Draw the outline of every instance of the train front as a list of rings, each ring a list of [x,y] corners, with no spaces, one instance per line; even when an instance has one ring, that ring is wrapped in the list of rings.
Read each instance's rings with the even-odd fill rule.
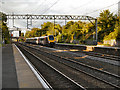
[[[52,47],[54,46],[56,41],[55,42],[55,37],[53,35],[49,35],[48,38],[49,45]]]

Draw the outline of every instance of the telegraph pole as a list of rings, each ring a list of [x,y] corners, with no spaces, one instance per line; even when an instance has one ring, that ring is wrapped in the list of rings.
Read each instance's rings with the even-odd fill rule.
[[[95,23],[96,35],[96,46],[97,44],[98,39],[97,32],[97,19],[95,19]]]

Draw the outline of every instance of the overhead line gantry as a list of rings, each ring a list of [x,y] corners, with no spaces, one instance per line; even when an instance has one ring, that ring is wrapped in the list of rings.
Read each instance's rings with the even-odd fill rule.
[[[66,23],[66,20],[88,20],[93,24],[91,20],[95,20],[95,24],[96,36],[96,43],[97,41],[97,19],[90,16],[78,15],[36,15],[28,14],[24,15],[20,14],[7,14],[6,17],[7,15],[7,19],[12,19],[13,21],[13,26],[14,24],[14,19],[26,19],[27,20],[27,30],[29,27],[28,26],[31,25],[32,25],[32,19],[45,20],[54,20],[54,26],[55,24],[55,20],[65,20]],[[30,19],[30,23],[29,21]]]

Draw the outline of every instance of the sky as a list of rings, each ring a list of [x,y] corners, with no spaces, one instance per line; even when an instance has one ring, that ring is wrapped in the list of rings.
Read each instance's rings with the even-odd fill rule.
[[[120,0],[0,0],[0,11],[1,11],[7,14],[13,14],[11,13],[18,14],[34,14],[44,15],[42,14],[49,15],[86,15],[94,17],[94,18],[99,17],[99,13],[104,10],[108,9],[115,14],[118,13],[118,4],[117,4]],[[15,20],[15,26],[18,27],[22,28],[26,28],[26,21],[24,20]],[[40,27],[42,23],[46,22],[47,21],[39,20],[33,20],[33,26],[30,27]],[[12,27],[12,22],[10,19],[8,22],[8,26],[11,27]],[[64,23],[62,20],[61,23]]]

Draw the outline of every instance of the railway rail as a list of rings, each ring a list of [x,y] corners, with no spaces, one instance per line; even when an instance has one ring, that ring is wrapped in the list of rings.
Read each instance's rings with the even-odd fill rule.
[[[107,54],[100,53],[91,51],[87,52],[89,51],[83,51],[79,49],[76,50],[79,50],[75,52],[78,53],[83,53],[90,56],[98,57],[102,58],[116,61],[120,61],[120,57],[118,56]],[[54,48],[60,49],[64,49],[68,50],[72,47],[67,46],[69,47],[57,46]],[[71,52],[72,52],[72,51],[71,50]]]
[[[43,60],[37,56],[33,53],[28,50],[24,47],[20,45],[17,45],[20,49],[30,61],[39,72],[39,73],[43,74],[41,75],[45,77],[43,78],[48,78],[46,79],[51,86],[52,88],[50,89],[57,89],[61,88],[65,89],[66,88],[75,89],[79,89],[86,90],[84,87],[77,83],[73,80],[68,77],[64,74],[58,70],[56,69],[48,63]]]
[[[88,55],[98,57],[108,59],[118,61],[120,61],[120,57],[118,56],[112,55],[104,54],[93,52],[82,52]]]
[[[80,51],[84,51],[84,52],[88,51],[94,53],[94,52],[98,54],[107,55],[108,57],[108,55],[112,57],[116,56],[114,57],[117,58],[115,57],[119,58],[120,54],[120,48],[118,47],[100,47],[96,46],[98,47],[94,46],[81,45],[77,45],[65,44],[56,43],[57,48],[58,47],[61,47],[65,49],[66,48],[71,49],[75,48],[73,49],[78,49]]]
[[[32,50],[30,51],[33,51],[37,53],[41,54],[53,60],[65,65],[66,66],[67,66],[79,72],[81,72],[85,74],[85,75],[89,75],[88,76],[93,78],[99,81],[100,83],[101,81],[103,85],[103,82],[107,88],[107,84],[109,87],[120,88],[118,84],[120,80],[119,81],[120,76],[114,74],[101,70],[98,69],[94,67],[92,67],[88,65],[86,65],[82,63],[78,62],[74,60],[69,59],[64,57],[62,57],[58,55],[56,55],[47,51],[45,51],[41,49],[40,49],[30,46],[26,45],[28,46],[24,45],[24,47],[30,47],[28,48]]]
[[[107,56],[105,57],[104,54],[96,55],[96,54],[94,51],[93,53],[89,52],[78,51],[76,52],[75,50],[75,53],[73,48],[73,51],[67,51],[68,50],[61,48],[64,50],[68,52],[69,53],[73,54],[79,57],[85,57],[87,59],[94,60],[106,63],[113,65],[118,66],[120,67],[120,63],[119,65],[120,62],[118,58],[114,58],[114,60],[110,59],[112,57]],[[104,57],[100,57],[103,56],[104,56]],[[90,53],[91,53],[91,54],[90,55]]]
[[[83,63],[96,68],[102,70],[109,72],[114,74],[119,75],[120,69],[119,64],[120,62],[118,61],[111,60],[107,59],[104,59],[92,56],[86,55],[84,55],[84,54],[80,52],[81,53],[77,52],[72,52],[66,51],[66,49],[65,48],[59,49],[45,47],[41,46],[44,47],[41,49],[46,50],[50,53],[59,54],[59,56],[60,56],[70,59]],[[37,48],[42,47],[38,45],[28,44]]]

